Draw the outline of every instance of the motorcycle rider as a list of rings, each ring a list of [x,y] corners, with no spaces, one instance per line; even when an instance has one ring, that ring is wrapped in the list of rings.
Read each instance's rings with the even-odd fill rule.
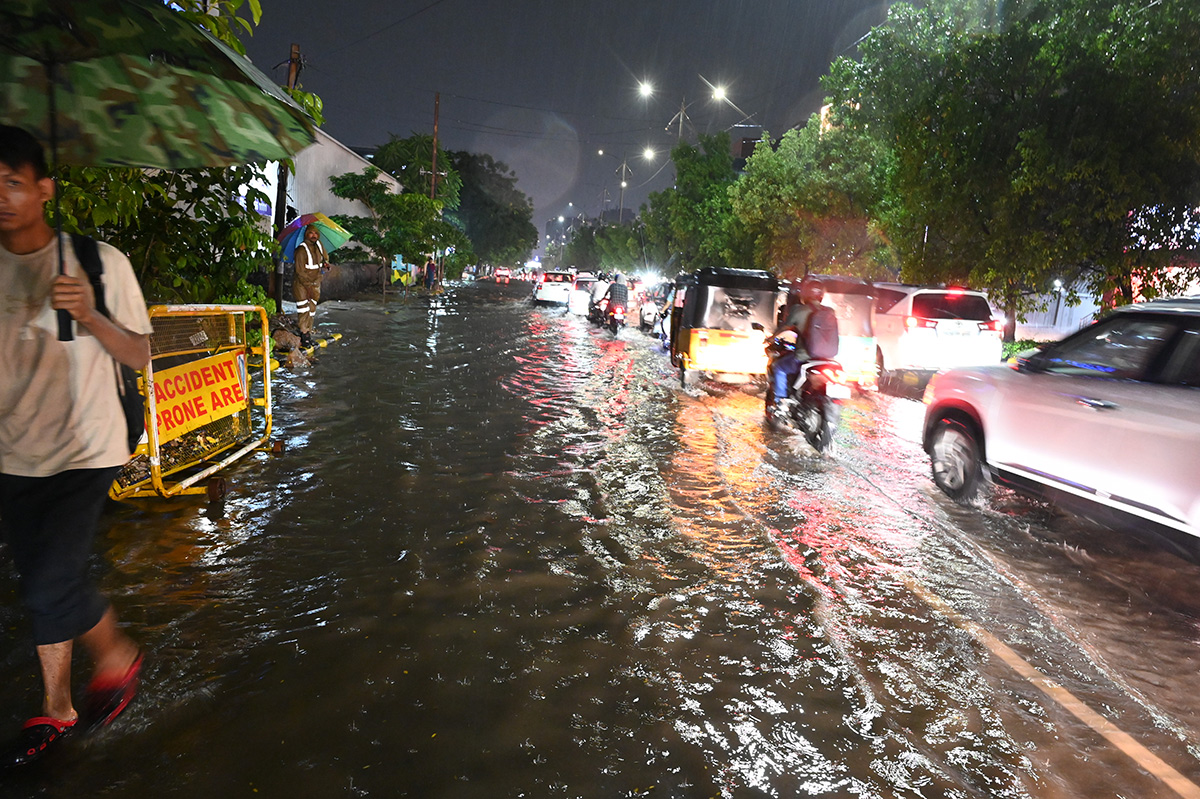
[[[770,379],[768,388],[770,404],[777,409],[788,400],[788,388],[799,373],[804,362],[811,360],[805,337],[813,312],[821,306],[825,291],[819,280],[809,276],[803,279],[798,287],[793,287],[789,301],[789,309],[783,321],[773,335],[786,345],[794,344],[794,348],[774,355],[768,367]]]
[[[600,317],[598,306],[601,300],[607,295],[607,291],[610,285],[610,280],[608,274],[600,273],[592,286],[588,311],[588,317],[594,324],[601,324],[604,320]]]
[[[603,296],[609,300],[608,309],[609,314],[614,307],[618,307],[628,310],[629,295],[627,282],[625,276],[621,273],[617,273],[614,282],[610,284]]]

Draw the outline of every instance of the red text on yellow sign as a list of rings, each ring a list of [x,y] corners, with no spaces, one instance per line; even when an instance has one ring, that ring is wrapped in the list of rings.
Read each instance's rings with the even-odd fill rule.
[[[183,434],[247,408],[246,376],[244,355],[234,352],[202,359],[155,373],[153,383],[159,444],[178,437]]]

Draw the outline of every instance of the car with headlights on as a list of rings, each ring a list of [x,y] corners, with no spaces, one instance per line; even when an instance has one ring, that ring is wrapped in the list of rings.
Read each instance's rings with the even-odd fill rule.
[[[1010,364],[946,370],[933,376],[925,391],[924,447],[931,459],[933,479],[942,491],[957,501],[973,501],[990,479],[1029,493],[1057,499],[1088,514],[1183,533],[1192,546],[1200,539],[1200,297],[1139,303],[1122,308],[1069,337],[1016,358]]]

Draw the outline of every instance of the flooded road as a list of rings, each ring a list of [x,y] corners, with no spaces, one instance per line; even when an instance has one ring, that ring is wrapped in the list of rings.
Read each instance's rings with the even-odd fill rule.
[[[936,492],[918,442],[921,404],[889,395],[857,398],[844,409],[835,457],[820,458],[797,437],[763,427],[761,389],[704,383],[684,391],[656,342],[630,329],[618,341],[559,309],[530,307],[526,284],[459,286],[436,300],[322,304],[319,328],[344,333],[309,370],[277,378],[276,428],[286,453],[254,456],[234,468],[224,503],[150,502],[116,509],[105,518],[103,586],[148,652],[143,694],[117,725],[30,772],[0,776],[0,796],[323,797],[1200,797],[1200,569],[1161,545],[1146,543],[1001,491],[983,508],[961,509]],[[6,562],[0,574],[0,706],[11,730],[36,708],[38,691],[27,623],[15,608],[15,581]]]

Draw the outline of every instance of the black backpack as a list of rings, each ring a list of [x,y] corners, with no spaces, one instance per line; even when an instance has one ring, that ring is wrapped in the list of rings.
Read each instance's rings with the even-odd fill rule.
[[[811,312],[808,318],[804,338],[805,346],[811,358],[820,359],[831,359],[837,356],[839,345],[839,336],[837,318],[835,310],[827,305],[820,305]]]
[[[129,452],[133,453],[146,429],[144,401],[138,389],[138,372],[118,362],[120,369],[120,377],[117,383],[117,391],[127,424],[127,441]],[[76,234],[71,235],[74,252],[93,288],[96,308],[103,315],[111,319],[104,297],[104,290],[102,280],[103,266],[100,256],[97,242],[92,238]]]

